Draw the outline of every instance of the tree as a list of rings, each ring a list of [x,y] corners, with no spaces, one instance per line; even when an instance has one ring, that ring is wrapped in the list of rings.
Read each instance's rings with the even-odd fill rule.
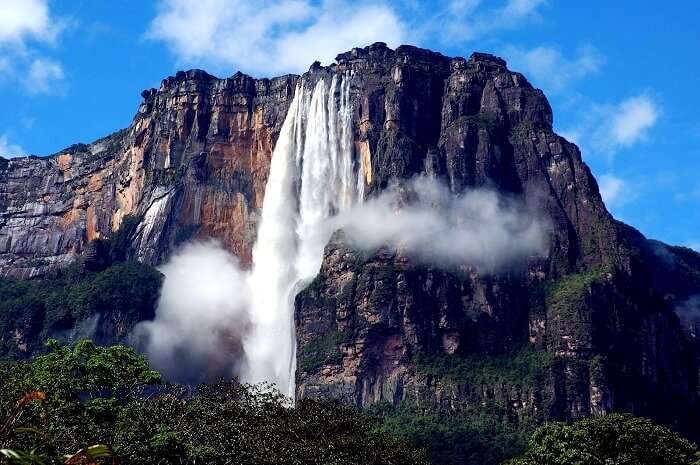
[[[21,451],[39,450],[48,455],[54,452],[77,450],[91,444],[112,443],[111,427],[120,409],[131,401],[146,387],[160,382],[160,375],[149,368],[146,359],[130,348],[122,346],[98,347],[89,340],[81,341],[71,347],[60,346],[56,340],[49,340],[49,354],[38,357],[31,363],[22,362],[0,366],[0,412],[7,418],[12,418],[18,399],[25,399],[27,393],[38,392],[44,393],[40,402],[22,405],[22,414],[13,421],[13,428],[7,428],[2,437],[0,447]]]
[[[278,392],[266,385],[243,385],[231,380],[197,387],[159,384],[160,376],[149,368],[146,359],[124,346],[98,347],[90,341],[82,341],[69,348],[50,341],[50,353],[33,361],[0,365],[0,409],[11,421],[6,434],[0,432],[0,463],[54,465],[65,451],[79,451],[71,464],[110,463],[115,460],[114,453],[124,464],[141,465],[192,464],[287,465],[427,465],[423,452],[379,429],[378,420],[347,406],[329,402],[301,401],[294,407]],[[17,399],[23,399],[21,415],[17,414]],[[3,458],[3,448],[10,452]]]
[[[538,428],[529,441],[527,450],[524,455],[507,462],[505,465],[697,465],[697,446],[664,427],[656,424],[647,419],[625,414],[611,414],[605,416],[588,418],[571,423],[551,423]]]

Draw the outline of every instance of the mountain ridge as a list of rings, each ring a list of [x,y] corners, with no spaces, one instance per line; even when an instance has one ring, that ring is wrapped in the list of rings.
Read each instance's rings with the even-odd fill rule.
[[[467,60],[405,45],[394,50],[380,43],[339,54],[334,65],[315,63],[303,74],[256,80],[239,72],[222,80],[200,70],[183,71],[163,80],[159,89],[148,89],[130,127],[91,144],[77,144],[51,157],[12,159],[0,167],[0,274],[25,278],[40,277],[85,255],[96,254],[93,244],[117,234],[122,226],[130,224],[126,256],[149,265],[160,265],[187,240],[215,238],[249,267],[273,149],[299,79],[312,83],[343,73],[350,75],[354,156],[363,160],[366,197],[371,198],[418,175],[439,179],[455,197],[473,188],[488,188],[519,199],[546,217],[552,227],[547,236],[547,257],[530,260],[526,267],[497,275],[483,274],[465,264],[451,269],[419,263],[400,251],[383,248],[368,254],[355,250],[337,233],[326,247],[319,276],[296,297],[297,397],[333,398],[367,408],[387,404],[398,410],[451,412],[466,421],[484,414],[494,423],[526,428],[550,419],[569,419],[621,410],[650,416],[696,436],[690,419],[698,407],[698,344],[692,329],[683,326],[673,310],[700,291],[700,253],[646,239],[639,231],[614,219],[603,203],[597,183],[576,146],[554,132],[552,110],[543,92],[492,54],[474,53]]]

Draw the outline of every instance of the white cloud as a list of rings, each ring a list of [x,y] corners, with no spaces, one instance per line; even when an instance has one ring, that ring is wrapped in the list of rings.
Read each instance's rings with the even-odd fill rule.
[[[645,94],[625,100],[619,105],[616,113],[612,119],[611,135],[613,143],[623,147],[627,147],[645,138],[649,129],[654,126],[659,116],[659,112],[654,102]]]
[[[611,160],[614,155],[623,149],[627,149],[648,139],[650,130],[654,127],[661,113],[659,105],[648,93],[636,95],[616,104],[590,104],[582,109],[579,125],[562,129],[560,133],[573,142],[577,143],[584,153],[590,153],[604,156]]]
[[[26,155],[26,151],[18,145],[10,143],[6,135],[0,135],[0,157],[11,158]]]
[[[472,190],[455,197],[446,186],[432,179],[420,177],[408,183],[408,190],[389,189],[380,195],[334,217],[329,223],[329,231],[343,229],[346,239],[356,248],[370,250],[383,246],[395,248],[416,259],[444,266],[469,264],[483,272],[496,272],[514,265],[529,257],[546,255],[547,224],[523,206],[508,200],[489,190]],[[410,198],[412,202],[406,203],[402,198]]]
[[[627,181],[611,173],[607,173],[598,178],[599,188],[601,196],[607,207],[611,208],[620,206],[631,200],[633,193],[632,189]]]
[[[407,18],[406,23],[411,24],[411,29],[414,33],[411,38],[422,42],[437,41],[444,44],[462,43],[484,37],[497,32],[514,28],[529,20],[539,19],[539,8],[546,4],[546,0],[508,0],[495,7],[486,7],[494,2],[485,3],[480,0],[454,0],[439,2],[424,2],[414,6],[412,13],[413,18]]]
[[[318,6],[307,0],[246,1],[242,0],[161,0],[158,14],[151,24],[148,37],[166,42],[181,62],[189,64],[198,62],[221,67],[237,67],[252,73],[273,73],[296,72],[303,70],[316,60],[331,62],[338,53],[377,41],[383,41],[395,46],[404,39],[404,27],[392,8],[365,2],[356,3],[345,0],[325,0]]]
[[[304,71],[314,60],[331,63],[337,54],[358,46],[365,46],[377,41],[382,41],[393,47],[405,42],[415,44],[440,42],[454,45],[516,27],[527,21],[537,19],[545,0],[506,0],[497,5],[479,0],[446,0],[434,2],[407,0],[396,2],[381,2],[342,0],[159,0],[158,12],[147,33],[148,38],[164,41],[174,53],[181,65],[212,66],[228,71],[238,67],[246,72],[265,75]]]
[[[10,43],[21,44],[28,40],[53,41],[62,27],[62,23],[54,20],[50,15],[48,1],[44,0],[4,0],[0,9],[0,43]]]
[[[66,26],[66,20],[52,15],[50,9],[50,2],[46,0],[0,0],[0,75],[13,84],[17,83],[22,84],[29,94],[51,93],[56,89],[55,82],[64,79],[63,67],[56,60],[44,56],[43,47],[54,47],[59,34]]]
[[[511,69],[522,72],[537,85],[541,87],[548,93],[559,93],[565,89],[574,82],[595,74],[599,71],[605,60],[601,53],[589,44],[579,48],[575,57],[571,58],[565,57],[557,47],[539,46],[529,50],[511,46],[506,48],[503,53],[507,60]]]
[[[502,8],[496,11],[496,16],[503,22],[507,24],[523,19],[536,13],[538,8],[546,3],[546,0],[508,0]]]
[[[58,93],[60,82],[64,80],[65,75],[61,64],[53,60],[45,58],[37,58],[30,64],[24,84],[27,90],[31,94],[53,94]]]

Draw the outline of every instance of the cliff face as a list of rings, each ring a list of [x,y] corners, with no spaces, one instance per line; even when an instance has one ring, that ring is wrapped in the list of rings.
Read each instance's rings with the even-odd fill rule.
[[[552,112],[544,94],[494,56],[475,53],[469,59],[451,58],[405,45],[395,50],[379,44],[341,54],[330,68],[314,64],[304,78],[312,81],[322,75],[350,72],[355,156],[364,159],[365,196],[375,196],[391,184],[422,174],[443,180],[455,196],[473,187],[493,188],[541,213],[550,225],[547,256],[498,274],[482,274],[467,265],[433,268],[387,248],[368,254],[352,250],[339,232],[327,246],[320,274],[296,299],[298,397],[330,397],[365,406],[384,401],[458,410],[480,405],[495,407],[509,421],[519,422],[597,414],[620,409],[651,415],[677,424],[698,401],[698,368],[695,344],[672,310],[700,290],[700,256],[689,250],[648,241],[640,233],[614,220],[603,205],[597,185],[576,146],[552,132]],[[181,241],[214,236],[248,265],[272,151],[294,91],[297,75],[259,81],[240,74],[221,80],[200,71],[189,71],[164,80],[159,90],[148,90],[130,128],[91,144],[74,146],[51,157],[0,161],[0,273],[24,277],[39,276],[81,254],[92,240],[110,236],[128,221],[135,227],[129,238],[131,256],[149,264],[160,264]]]
[[[424,266],[393,250],[380,250],[368,256],[348,248],[340,233],[327,247],[321,272],[314,282],[296,298],[298,397],[333,397],[364,406],[384,401],[397,405],[407,402],[456,410],[478,405],[498,407],[506,418],[520,422],[548,418],[569,418],[620,410],[663,417],[674,423],[698,400],[697,361],[691,341],[672,309],[700,288],[696,253],[647,241],[637,232],[613,219],[603,204],[597,186],[577,147],[553,132],[551,110],[546,98],[519,73],[509,71],[502,59],[478,53],[466,61],[404,46],[393,51],[379,45],[339,55],[336,71],[352,70],[356,149],[367,162],[366,182],[371,196],[393,182],[423,174],[443,179],[455,195],[474,187],[488,187],[519,199],[549,219],[548,258],[531,260],[528,266],[497,274],[482,274],[466,265],[449,268]],[[657,400],[666,398],[667,407],[660,409]]]
[[[194,237],[217,237],[245,263],[249,263],[256,226],[256,214],[262,203],[272,149],[294,91],[297,76],[286,76],[268,80],[256,80],[241,74],[223,80],[215,78],[202,71],[194,70],[163,80],[160,88],[143,91],[144,100],[129,128],[88,145],[78,144],[47,158],[21,158],[4,161],[0,167],[0,273],[24,277],[41,276],[52,268],[72,261],[92,240],[107,237],[119,229],[126,217],[138,222],[137,231],[131,242],[133,256],[146,263],[157,264],[163,261],[177,244]]]

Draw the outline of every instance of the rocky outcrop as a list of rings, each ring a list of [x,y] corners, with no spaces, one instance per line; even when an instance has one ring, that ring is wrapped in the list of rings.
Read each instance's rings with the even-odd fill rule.
[[[374,196],[391,185],[421,174],[441,179],[455,195],[475,187],[493,188],[539,212],[549,225],[548,254],[500,274],[482,273],[465,263],[448,267],[420,265],[404,254],[384,248],[369,254],[350,249],[339,232],[327,246],[319,275],[296,299],[298,397],[332,397],[363,406],[384,402],[455,410],[494,405],[511,422],[583,416],[621,410],[651,415],[678,426],[698,404],[698,359],[693,340],[672,310],[700,290],[700,256],[689,250],[646,240],[639,232],[613,219],[602,202],[598,188],[577,147],[552,131],[552,111],[543,93],[494,55],[475,53],[469,59],[448,57],[406,45],[393,50],[380,43],[339,55],[330,67],[314,64],[302,78],[311,81],[336,73],[350,74],[355,157],[363,159],[365,196]],[[259,81],[241,74],[221,80],[195,69],[164,80],[159,89],[148,90],[130,128],[92,144],[73,146],[51,157],[0,160],[0,273],[26,277],[39,276],[84,252],[91,240],[111,236],[128,226],[129,255],[151,265],[163,262],[178,244],[191,238],[214,237],[249,265],[272,150],[299,77],[293,75]]]
[[[71,261],[82,252],[90,241],[112,235],[127,218],[139,225],[130,245],[133,257],[150,264],[159,264],[179,243],[194,237],[215,237],[246,263],[250,261],[252,242],[255,235],[257,212],[261,206],[273,146],[294,92],[296,76],[256,80],[239,73],[228,79],[217,79],[200,70],[191,70],[163,80],[160,87],[142,92],[144,99],[130,127],[92,144],[77,144],[49,157],[15,158],[0,164],[0,273],[24,277],[41,276],[51,269]]]
[[[683,414],[698,405],[697,359],[692,344],[673,311],[675,305],[700,289],[696,253],[648,241],[639,233],[613,219],[602,202],[597,185],[576,146],[553,132],[551,108],[541,91],[532,87],[523,75],[508,70],[504,61],[487,54],[473,54],[469,59],[451,58],[411,47],[388,48],[376,45],[338,56],[335,71],[353,71],[355,142],[358,154],[368,161],[365,179],[369,195],[418,174],[441,178],[457,196],[469,188],[487,187],[516,198],[544,216],[550,225],[547,259],[533,258],[526,266],[498,274],[484,274],[468,266],[424,266],[393,250],[380,250],[369,257],[346,246],[340,233],[327,247],[320,275],[295,300],[298,350],[297,393],[298,397],[333,397],[364,406],[386,401],[395,405],[408,401],[457,409],[473,403],[503,406],[510,419],[572,418],[621,410],[663,418],[678,425]],[[516,373],[530,373],[519,381],[498,376],[474,377],[484,367],[468,369],[474,359],[492,360]],[[676,405],[659,408],[660,399],[683,399]]]

